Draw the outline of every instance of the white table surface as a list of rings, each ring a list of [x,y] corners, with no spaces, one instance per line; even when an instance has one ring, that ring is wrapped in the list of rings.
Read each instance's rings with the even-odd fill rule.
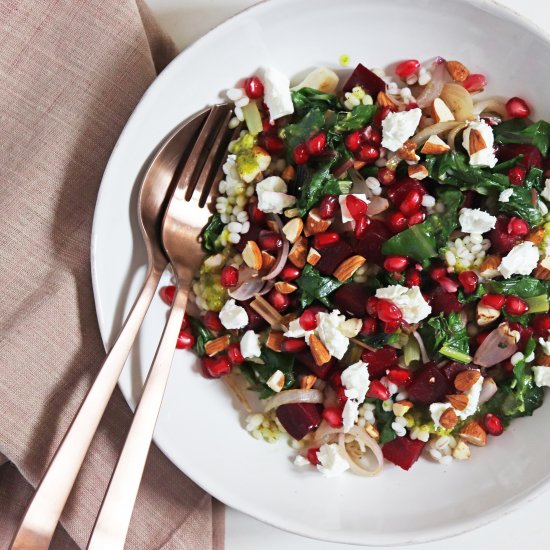
[[[513,513],[478,530],[444,541],[404,547],[410,550],[479,550],[517,550],[522,547],[537,550],[550,549],[550,491]],[[162,26],[173,38],[179,48],[184,48],[217,24],[245,8],[254,4],[258,0],[146,0]],[[290,534],[262,523],[233,509],[226,508],[226,550],[332,550],[351,550],[351,546],[317,541]],[[546,0],[501,0],[501,3],[530,18],[550,33],[550,3]]]

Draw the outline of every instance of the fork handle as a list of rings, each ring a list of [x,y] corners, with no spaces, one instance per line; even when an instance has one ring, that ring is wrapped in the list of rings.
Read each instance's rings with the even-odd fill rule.
[[[189,289],[178,286],[170,314],[154,359],[148,375],[129,431],[122,451],[111,479],[87,547],[88,550],[123,550],[124,545],[135,501],[138,491],[169,374],[178,336],[184,316]]]
[[[71,424],[49,465],[22,519],[18,530],[13,539],[11,550],[47,550],[66,502],[90,444],[116,384],[158,285],[163,269],[152,268],[148,272],[140,294],[136,300],[126,321]]]

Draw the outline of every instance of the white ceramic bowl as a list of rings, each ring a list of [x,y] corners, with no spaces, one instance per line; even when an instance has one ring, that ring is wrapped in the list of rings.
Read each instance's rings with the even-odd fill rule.
[[[285,0],[260,4],[220,25],[179,56],[152,85],[130,119],[114,151],[106,171],[97,204],[92,245],[93,280],[99,322],[105,343],[111,342],[143,278],[144,253],[135,218],[136,199],[135,178],[146,157],[174,125],[207,104],[218,101],[220,92],[264,65],[273,65],[293,76],[319,64],[336,67],[340,54],[349,54],[352,66],[359,61],[369,66],[384,66],[406,58],[430,59],[436,55],[463,61],[473,71],[489,75],[488,94],[521,95],[537,107],[536,116],[550,118],[550,43],[540,30],[511,12],[489,1],[411,0]],[[520,419],[500,439],[491,439],[486,449],[474,450],[472,459],[445,467],[422,459],[407,473],[389,464],[380,477],[366,480],[350,473],[328,481],[311,468],[299,469],[291,463],[289,447],[256,441],[242,428],[243,416],[220,381],[207,380],[198,374],[193,354],[177,352],[155,434],[155,442],[180,469],[221,501],[268,523],[310,537],[357,544],[388,545],[412,543],[451,536],[479,526],[505,514],[537,493],[550,478],[550,439],[543,434],[550,422],[550,406],[547,402],[531,419]],[[166,307],[157,299],[151,308],[138,343],[120,381],[121,390],[133,407],[166,318]]]

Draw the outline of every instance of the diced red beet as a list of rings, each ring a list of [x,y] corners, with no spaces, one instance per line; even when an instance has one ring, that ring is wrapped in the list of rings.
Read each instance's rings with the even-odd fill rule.
[[[364,284],[356,283],[350,283],[340,287],[332,296],[333,301],[337,308],[341,311],[358,318],[364,317],[365,313],[365,305],[370,293]]]
[[[384,222],[373,218],[367,231],[367,235],[364,239],[357,241],[354,248],[356,254],[360,255],[366,258],[368,263],[375,263],[381,266],[383,265],[385,257],[382,253],[381,249],[384,242],[390,238],[392,234]]]
[[[507,215],[503,214],[497,216],[495,227],[488,235],[494,251],[501,254],[506,254],[517,244],[522,240],[521,236],[515,235],[508,233],[508,227],[510,219]]]
[[[382,348],[375,351],[364,350],[361,356],[362,361],[368,364],[368,370],[371,378],[380,378],[386,374],[386,370],[397,365],[398,363],[398,357],[395,348],[389,346],[385,346]]]
[[[333,273],[341,262],[353,255],[353,249],[348,243],[341,239],[339,241],[320,251],[321,257],[315,267],[324,275],[332,275]]]
[[[444,374],[433,363],[429,363],[415,373],[412,383],[408,386],[407,391],[410,399],[417,402],[428,405],[435,402],[441,401],[451,388]]]
[[[310,432],[317,428],[321,422],[322,418],[321,413],[322,407],[318,405],[309,403],[293,403],[279,406],[276,411],[276,416],[286,430],[292,437],[298,441],[302,439]]]
[[[505,144],[500,146],[497,152],[497,157],[500,162],[510,160],[519,155],[524,155],[521,163],[527,170],[533,166],[541,169],[543,165],[543,158],[538,148],[532,145],[520,144]]]
[[[362,64],[358,64],[353,72],[348,79],[343,88],[343,92],[351,92],[355,86],[361,86],[366,93],[376,98],[379,92],[386,90],[386,84],[382,79]]]
[[[266,327],[267,323],[250,305],[250,301],[247,302],[239,303],[246,311],[249,321],[245,328],[247,330],[252,330],[257,331],[262,329]]]
[[[385,459],[405,470],[409,470],[413,464],[417,461],[421,454],[425,445],[425,443],[419,440],[412,440],[407,436],[399,437],[383,445],[382,450]]]
[[[322,366],[317,365],[309,349],[303,351],[296,354],[297,360],[310,370],[314,374],[319,378],[326,379],[332,372],[336,364],[336,360],[333,356],[326,364],[325,362]]]
[[[446,315],[448,315],[452,312],[459,313],[465,306],[458,300],[457,293],[446,292],[439,286],[429,294],[429,302],[432,308],[432,314],[436,315],[442,312]]]
[[[476,369],[476,367],[472,365],[456,362],[450,362],[439,368],[449,383],[452,384],[457,374],[462,371]]]
[[[421,182],[412,178],[406,177],[397,181],[395,184],[388,188],[387,193],[389,200],[398,207],[410,192],[415,190],[420,193],[422,197],[426,194],[426,188]]]

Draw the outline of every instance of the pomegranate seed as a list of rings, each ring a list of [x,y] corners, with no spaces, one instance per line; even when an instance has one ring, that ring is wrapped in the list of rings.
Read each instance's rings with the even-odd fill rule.
[[[526,175],[526,168],[522,166],[515,166],[510,168],[508,172],[508,177],[511,184],[519,186],[523,185],[525,181]]]
[[[407,229],[408,225],[407,218],[400,212],[393,212],[388,215],[387,220],[387,224],[391,232],[395,234]]]
[[[270,232],[266,232],[260,235],[258,240],[259,248],[267,252],[274,252],[283,246],[283,240],[280,234],[272,231]]]
[[[323,152],[326,146],[327,140],[326,133],[321,131],[309,138],[306,142],[306,146],[309,154],[312,155],[318,155]]]
[[[315,249],[320,250],[327,248],[334,244],[340,240],[340,235],[335,232],[328,232],[316,234],[313,238],[313,245]]]
[[[441,267],[435,267],[430,270],[430,276],[432,280],[437,281],[443,277],[447,277],[447,272],[445,268]]]
[[[399,321],[390,321],[392,322],[388,322],[384,323],[384,327],[383,332],[389,334],[395,333],[401,326],[401,322]]]
[[[478,283],[478,278],[477,274],[473,271],[464,271],[458,274],[458,278],[463,287],[466,294],[470,294],[476,291]]]
[[[500,364],[503,371],[509,374],[513,373],[514,368],[514,364],[512,363],[510,359],[509,359]]]
[[[258,99],[264,96],[264,88],[263,84],[259,78],[255,76],[248,78],[245,82],[245,87],[244,85],[246,95],[251,99]]]
[[[506,104],[506,109],[510,117],[515,118],[527,118],[530,114],[530,110],[526,102],[522,98],[516,97],[512,97]]]
[[[227,350],[228,358],[232,364],[241,364],[245,361],[241,351],[239,343],[231,343]]]
[[[362,143],[366,143],[371,145],[380,146],[382,141],[382,135],[380,131],[371,124],[360,131],[360,138]]]
[[[368,297],[366,304],[366,311],[369,315],[373,317],[377,315],[377,307],[379,299],[373,296],[369,298]]]
[[[389,301],[383,299],[379,299],[376,306],[376,310],[378,317],[381,321],[386,322],[401,321],[402,317],[402,313],[400,309],[396,305]]]
[[[389,256],[385,259],[384,264],[384,269],[392,273],[399,273],[406,269],[408,265],[409,261],[406,256],[399,256],[395,255],[393,256]]]
[[[333,217],[339,205],[339,201],[337,195],[328,194],[330,195],[325,195],[321,201],[319,209],[320,211],[320,217],[323,219],[329,219]]]
[[[411,269],[406,273],[405,280],[405,284],[407,287],[420,286],[421,282],[421,277],[419,272]]]
[[[505,304],[506,310],[510,315],[522,315],[528,311],[528,303],[516,295],[506,296]]]
[[[375,380],[371,380],[369,388],[366,395],[367,397],[372,398],[379,399],[383,401],[387,400],[391,396],[389,391],[379,380],[373,379]]]
[[[348,398],[345,394],[345,389],[343,386],[339,386],[337,390],[337,403],[341,406],[343,407],[347,401]]]
[[[281,344],[281,349],[283,352],[294,353],[298,353],[303,351],[307,349],[307,345],[304,339],[300,338],[284,338]]]
[[[363,320],[362,329],[361,327],[360,334],[363,336],[368,336],[376,333],[378,324],[375,318],[367,318]]]
[[[357,158],[362,161],[366,163],[373,163],[379,158],[380,152],[379,148],[373,145],[369,144],[364,144],[360,149],[357,154]]]
[[[169,286],[162,287],[159,292],[160,297],[167,305],[171,305],[174,299],[176,287],[173,285],[167,285]]]
[[[410,371],[406,369],[400,368],[393,368],[388,371],[387,376],[390,382],[399,386],[408,385],[412,380],[412,376]]]
[[[466,89],[467,91],[472,92],[480,91],[484,89],[487,84],[487,78],[482,74],[470,74],[462,84]]]
[[[371,224],[371,220],[366,214],[364,216],[358,219],[355,226],[354,231],[355,236],[358,240],[362,240],[367,234],[367,230]]]
[[[301,273],[300,269],[291,264],[287,264],[283,269],[279,275],[280,279],[286,282],[290,282],[300,277]]]
[[[225,266],[221,272],[221,285],[225,288],[231,288],[235,287],[238,283],[239,277],[239,271],[236,267],[232,266]]]
[[[489,331],[485,331],[487,332],[482,332],[477,335],[476,338],[476,342],[479,347],[488,336],[489,335]]]
[[[181,330],[177,338],[176,349],[191,349],[195,343],[195,339],[193,335],[190,331],[186,330]]]
[[[251,202],[248,207],[248,211],[249,217],[251,224],[256,225],[264,225],[266,218],[266,214],[258,208],[257,203]]]
[[[279,312],[284,312],[288,308],[290,304],[290,300],[289,296],[280,292],[273,288],[266,296],[266,298],[271,305]]]
[[[411,76],[419,70],[420,66],[419,60],[411,59],[402,62],[397,65],[395,71],[398,77],[405,81],[410,75]]]
[[[283,153],[285,149],[285,145],[283,140],[276,136],[270,135],[264,135],[261,140],[263,148],[271,154],[279,154]]]
[[[528,234],[530,230],[528,225],[526,221],[517,217],[513,217],[509,220],[507,230],[508,234],[516,236],[524,236]]]
[[[215,332],[219,332],[223,330],[223,326],[220,320],[217,312],[211,311],[207,311],[203,318],[203,322],[206,328],[210,330]]]
[[[345,146],[350,152],[354,152],[358,151],[361,145],[361,137],[359,131],[355,131],[345,136],[344,140]]]
[[[390,169],[386,167],[381,167],[378,171],[377,177],[381,184],[388,186],[394,184],[396,180],[396,176],[395,171]]]
[[[213,378],[218,378],[222,376],[230,373],[232,368],[230,361],[226,355],[220,355],[222,356],[208,357],[206,356],[202,358],[202,362],[203,370],[206,374]]]
[[[321,448],[311,448],[307,450],[306,456],[307,460],[313,465],[315,466],[319,464],[320,464],[320,462],[317,456],[317,454],[320,449]]]
[[[418,211],[413,214],[407,218],[407,222],[409,226],[412,226],[423,222],[425,218],[425,213],[421,211]]]
[[[323,418],[331,427],[335,428],[339,428],[343,425],[342,418],[342,409],[338,407],[325,407],[322,413]]]
[[[539,314],[532,319],[531,326],[533,329],[534,333],[537,337],[541,337],[546,338],[550,333],[550,315]]]
[[[341,374],[340,372],[335,372],[331,375],[330,379],[330,383],[332,387],[336,390],[341,387],[342,387]]]
[[[501,418],[497,415],[492,413],[488,413],[483,416],[483,424],[488,434],[495,436],[498,436],[502,434],[504,430],[504,427]]]
[[[505,303],[506,299],[504,296],[496,294],[486,294],[481,297],[480,304],[499,310],[501,310]]]
[[[302,329],[306,331],[314,330],[317,326],[318,322],[316,316],[318,312],[311,308],[306,308],[303,312],[299,319],[299,323]]]
[[[309,154],[307,148],[305,144],[299,144],[294,148],[293,152],[293,156],[294,162],[298,165],[306,164],[309,159]]]
[[[454,280],[450,278],[445,276],[446,277],[440,277],[437,281],[443,290],[447,293],[456,293],[458,289],[458,285]]]
[[[378,112],[375,116],[373,120],[373,125],[379,127],[381,127],[383,121],[389,113],[394,111],[395,110],[389,107],[384,107],[383,109]]]
[[[399,210],[406,216],[411,216],[420,209],[422,201],[422,193],[417,189],[413,189],[408,192],[406,196],[399,206]]]
[[[359,199],[352,194],[346,196],[345,202],[351,216],[356,222],[366,214],[368,206],[367,203]]]

